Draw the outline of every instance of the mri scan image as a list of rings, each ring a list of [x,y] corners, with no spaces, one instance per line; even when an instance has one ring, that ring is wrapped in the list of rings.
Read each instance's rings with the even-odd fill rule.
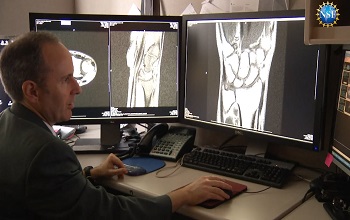
[[[273,56],[275,51],[277,27],[276,21],[265,21],[261,22],[252,22],[248,23],[242,22],[220,22],[216,23],[216,39],[220,63],[220,77],[219,92],[217,114],[217,121],[238,126],[260,130],[264,130],[265,116],[267,96],[269,74]]]
[[[130,35],[130,45],[127,52],[126,58],[130,73],[128,83],[128,90],[127,107],[158,107],[159,95],[160,71],[164,37],[164,32],[159,32],[161,31],[154,32],[132,31]]]
[[[94,59],[90,56],[86,54],[79,51],[71,50],[70,51],[72,58],[74,69],[73,77],[74,76],[80,86],[83,86],[89,84],[95,78],[97,71],[97,65]]]

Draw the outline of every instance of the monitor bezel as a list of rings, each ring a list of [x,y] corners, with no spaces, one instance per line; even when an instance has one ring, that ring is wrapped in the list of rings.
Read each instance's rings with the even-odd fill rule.
[[[0,79],[0,93],[2,93],[2,91],[6,101],[11,102],[11,104],[4,107],[2,107],[1,103],[0,105],[0,112],[4,110],[9,107],[13,103],[11,98],[10,97],[5,91],[4,87],[1,81],[1,77]],[[17,37],[14,35],[0,35],[0,41],[4,40],[8,40],[12,42]],[[3,49],[0,49],[0,55],[2,50]],[[0,100],[0,101],[4,101],[2,100]],[[3,102],[2,104],[4,104]]]
[[[332,121],[331,138],[329,146],[328,153],[333,157],[332,162],[341,170],[345,173],[350,176],[350,167],[343,163],[350,163],[350,160],[348,160],[343,156],[344,152],[339,150],[334,144],[335,140],[334,140],[336,129],[337,124],[337,120],[341,117],[337,117],[338,113],[338,109],[340,89],[342,79],[344,64],[346,55],[346,52],[350,52],[350,45],[342,45],[342,52],[336,51],[334,56],[336,56],[334,63],[338,64],[340,65],[334,65],[332,80],[328,81],[332,89],[332,95],[334,96],[329,96],[329,102],[333,108],[331,113],[332,113],[331,117]],[[344,155],[348,157],[350,155]]]
[[[301,17],[305,17],[305,10],[288,10],[286,11],[272,11],[250,12],[225,13],[219,14],[184,15],[182,23],[183,30],[182,31],[182,42],[183,42],[181,50],[181,76],[180,95],[181,99],[180,123],[217,131],[223,132],[234,135],[240,135],[259,142],[259,141],[273,144],[288,145],[315,152],[321,151],[325,149],[324,137],[324,125],[325,111],[324,113],[325,105],[325,83],[327,75],[327,68],[329,48],[328,45],[320,45],[320,60],[318,68],[319,70],[317,82],[318,86],[316,93],[317,98],[316,101],[314,126],[315,130],[314,137],[312,142],[296,139],[289,138],[277,135],[258,132],[250,129],[221,125],[214,123],[199,121],[195,119],[186,118],[184,117],[185,111],[185,96],[186,52],[187,21],[206,20],[218,20],[239,19],[278,18]]]
[[[79,21],[83,20],[96,21],[119,21],[142,22],[178,22],[178,45],[177,78],[177,92],[179,92],[179,85],[181,61],[181,53],[180,53],[182,34],[182,20],[181,16],[160,16],[138,15],[121,15],[99,14],[78,14],[44,13],[29,13],[29,25],[31,31],[36,31],[36,25],[35,20],[38,19],[63,20],[75,20]],[[67,125],[92,124],[113,124],[148,123],[174,123],[179,122],[179,118],[180,104],[179,95],[178,93],[176,98],[178,110],[177,116],[171,116],[173,115],[165,116],[149,116],[145,117],[141,116],[106,117],[96,118],[72,118],[68,121],[58,123],[58,124]]]

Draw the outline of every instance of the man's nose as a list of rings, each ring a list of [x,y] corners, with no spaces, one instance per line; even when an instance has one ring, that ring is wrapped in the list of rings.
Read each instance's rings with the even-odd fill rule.
[[[76,79],[74,79],[74,91],[73,89],[74,93],[74,94],[78,95],[79,94],[82,92],[82,88],[81,87]]]

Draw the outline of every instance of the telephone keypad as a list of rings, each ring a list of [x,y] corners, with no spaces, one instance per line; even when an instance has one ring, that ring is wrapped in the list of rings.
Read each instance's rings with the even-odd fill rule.
[[[187,134],[175,133],[167,133],[167,134],[162,137],[162,138],[158,140],[150,153],[150,155],[155,156],[159,156],[171,159],[175,159],[180,152],[183,146],[192,136]]]

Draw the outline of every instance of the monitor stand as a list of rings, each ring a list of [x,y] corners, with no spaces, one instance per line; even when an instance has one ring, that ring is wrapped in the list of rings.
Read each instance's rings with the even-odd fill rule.
[[[115,123],[111,124],[101,124],[100,131],[100,138],[81,138],[76,140],[73,149],[76,153],[113,153],[120,154],[128,151],[129,147],[128,143],[122,139],[122,135],[119,123]]]
[[[247,146],[245,153],[245,155],[249,155],[258,156],[264,157],[267,150],[268,143],[264,141],[258,140],[249,140]]]

